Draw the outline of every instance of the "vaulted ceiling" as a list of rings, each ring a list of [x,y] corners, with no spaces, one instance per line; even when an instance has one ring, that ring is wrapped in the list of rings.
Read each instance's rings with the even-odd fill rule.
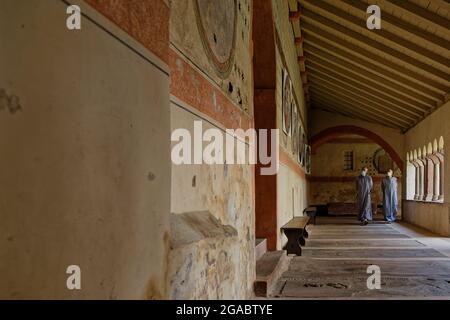
[[[312,109],[320,109],[381,124],[406,131],[448,101],[450,89],[450,3],[443,0],[310,0],[288,0],[290,7],[290,17],[297,47],[305,92],[305,97]],[[381,10],[381,30],[369,30],[366,25],[367,16],[366,9],[371,4],[377,4]]]

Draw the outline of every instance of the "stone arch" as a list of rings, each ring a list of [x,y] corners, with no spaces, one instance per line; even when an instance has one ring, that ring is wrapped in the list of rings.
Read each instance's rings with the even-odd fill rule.
[[[439,148],[438,149],[438,144],[437,139],[434,139],[433,144],[433,150],[434,154],[436,152],[438,152]]]
[[[427,155],[431,155],[433,152],[433,148],[431,143],[432,142],[428,143],[427,148]]]
[[[356,126],[348,125],[342,125],[344,126],[339,126],[328,128],[320,132],[311,138],[310,142],[313,153],[319,147],[323,144],[340,136],[350,134],[354,134],[366,137],[381,146],[390,156],[400,169],[403,173],[404,166],[404,162],[399,155],[392,146],[381,137],[373,132],[364,128]]]

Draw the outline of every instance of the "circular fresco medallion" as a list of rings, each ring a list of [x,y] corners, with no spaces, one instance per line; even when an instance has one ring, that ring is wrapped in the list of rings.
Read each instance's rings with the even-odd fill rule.
[[[234,58],[237,18],[237,5],[236,0],[222,0],[218,1],[204,0],[194,0],[198,28],[204,48],[209,58],[219,75],[223,78],[227,77],[230,73]]]

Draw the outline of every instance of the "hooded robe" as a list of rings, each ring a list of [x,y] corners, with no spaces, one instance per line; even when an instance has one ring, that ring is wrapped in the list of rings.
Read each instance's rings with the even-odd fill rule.
[[[397,202],[398,204],[397,197],[397,178],[393,177],[385,177],[382,182],[383,202],[383,208],[384,216],[385,220],[391,222],[395,221],[396,216],[397,212]]]
[[[372,211],[371,198],[370,194],[372,190],[373,186],[373,182],[371,177],[367,175],[365,176],[361,175],[357,177],[356,182],[357,198],[358,216],[358,220],[362,221],[367,220],[372,220]]]

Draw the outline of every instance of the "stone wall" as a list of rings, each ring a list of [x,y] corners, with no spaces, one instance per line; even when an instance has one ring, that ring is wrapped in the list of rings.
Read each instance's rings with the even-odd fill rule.
[[[300,165],[298,155],[294,154],[292,137],[284,133],[282,128],[283,70],[287,71],[292,82],[294,94],[299,108],[299,116],[302,126],[307,134],[307,111],[304,99],[302,83],[300,76],[300,68],[298,62],[297,49],[294,42],[294,36],[290,22],[288,18],[290,9],[288,1],[282,1],[272,0],[275,29],[276,53],[276,89],[277,127],[280,133],[280,169],[277,178],[277,248],[281,249],[288,240],[279,228],[295,216],[301,216],[303,211],[307,205],[307,185],[304,168]]]
[[[255,240],[254,197],[254,169],[252,165],[222,164],[211,165],[201,164],[197,165],[173,165],[171,201],[172,225],[178,231],[172,234],[169,275],[170,299],[244,299],[252,295],[255,272],[254,244]],[[216,128],[221,130],[241,128],[245,130],[253,127],[253,82],[251,34],[252,18],[252,0],[240,0],[208,1],[202,0],[177,0],[171,2],[170,36],[171,100],[171,129],[183,128],[193,133],[194,121],[202,121],[203,129]],[[233,232],[208,233],[212,220],[218,230],[229,229]],[[202,217],[197,219],[195,231],[190,228],[192,215]],[[192,239],[191,234],[197,235]]]
[[[362,167],[367,166],[374,182],[374,186],[372,196],[372,201],[376,204],[381,204],[382,198],[381,182],[385,174],[379,173],[373,163],[374,154],[382,148],[378,145],[364,138],[359,138],[356,136],[328,142],[320,146],[312,156],[312,174],[310,178],[310,199],[311,203],[319,204],[334,203],[342,203],[351,204],[355,203],[355,179],[359,174]],[[344,170],[344,153],[352,150],[354,158],[354,165],[353,170]],[[398,188],[399,210],[401,209],[402,189],[402,172],[397,168],[394,173],[398,180]],[[334,210],[338,210],[338,207],[334,206]]]

